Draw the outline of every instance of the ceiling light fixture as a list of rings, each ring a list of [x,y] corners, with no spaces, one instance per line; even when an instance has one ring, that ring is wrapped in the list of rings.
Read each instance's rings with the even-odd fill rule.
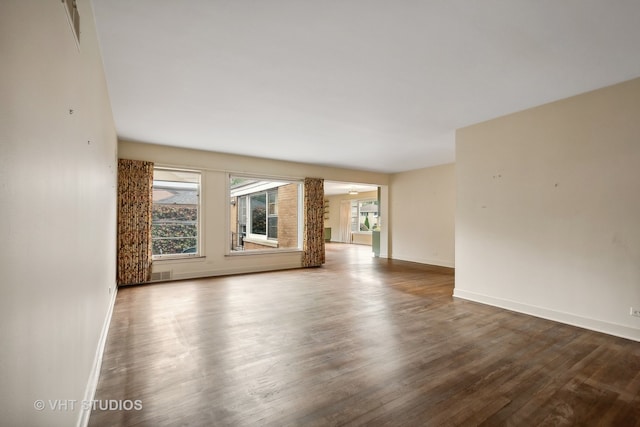
[[[356,190],[352,189],[350,190],[349,190],[348,194],[351,195],[356,195],[359,193]]]

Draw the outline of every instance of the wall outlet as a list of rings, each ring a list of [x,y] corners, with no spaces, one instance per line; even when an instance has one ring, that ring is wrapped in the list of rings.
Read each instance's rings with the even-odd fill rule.
[[[640,308],[635,308],[631,307],[630,310],[630,314],[631,316],[640,317]]]

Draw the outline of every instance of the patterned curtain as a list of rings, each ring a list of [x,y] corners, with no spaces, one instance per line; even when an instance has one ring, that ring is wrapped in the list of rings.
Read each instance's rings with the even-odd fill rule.
[[[119,159],[118,166],[118,230],[117,281],[119,285],[136,284],[150,281],[151,275],[152,254],[151,237],[153,165],[152,162]]]
[[[304,183],[304,239],[303,248],[304,252],[303,257],[303,267],[313,267],[320,266],[325,263],[324,223],[324,196],[323,179],[313,178],[305,178]]]

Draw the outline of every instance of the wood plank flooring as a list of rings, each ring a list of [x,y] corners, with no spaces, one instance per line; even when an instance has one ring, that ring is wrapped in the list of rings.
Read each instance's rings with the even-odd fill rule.
[[[121,288],[118,293],[95,400],[140,400],[142,410],[93,410],[90,426],[285,426],[372,425],[407,426],[422,425],[545,426],[576,425],[640,426],[640,343],[453,298],[454,275],[445,269],[412,263],[372,258],[366,246],[331,244],[327,246],[327,264],[321,268],[255,274]]]

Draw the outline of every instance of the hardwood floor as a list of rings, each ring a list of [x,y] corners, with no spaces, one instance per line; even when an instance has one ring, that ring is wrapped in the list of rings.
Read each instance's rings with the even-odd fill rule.
[[[118,292],[95,400],[140,400],[142,410],[94,410],[90,417],[90,426],[263,425],[270,426],[381,425],[501,425],[528,426],[585,425],[640,426],[640,343],[453,298],[454,277],[448,270],[412,263],[372,258],[365,246],[332,244],[327,246],[327,264],[321,268],[264,273],[122,288]]]

